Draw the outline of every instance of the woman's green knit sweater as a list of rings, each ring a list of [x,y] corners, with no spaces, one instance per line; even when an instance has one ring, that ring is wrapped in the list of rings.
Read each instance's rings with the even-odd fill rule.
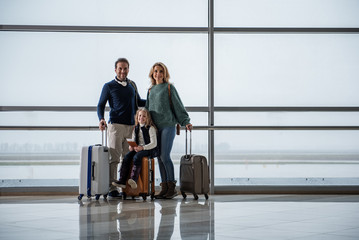
[[[168,83],[163,83],[161,84],[155,85],[149,90],[147,94],[146,109],[148,109],[151,115],[152,119],[154,123],[158,129],[162,129],[166,127],[172,127],[179,123],[182,127],[190,123],[190,119],[188,114],[178,94],[176,88],[172,84],[170,85],[172,106],[173,106],[174,114],[171,108],[169,98]]]

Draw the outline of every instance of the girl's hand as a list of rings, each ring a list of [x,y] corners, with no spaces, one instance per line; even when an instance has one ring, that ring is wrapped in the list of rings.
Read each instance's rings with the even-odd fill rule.
[[[136,148],[135,146],[135,151],[138,152],[144,150],[143,146],[137,146]]]

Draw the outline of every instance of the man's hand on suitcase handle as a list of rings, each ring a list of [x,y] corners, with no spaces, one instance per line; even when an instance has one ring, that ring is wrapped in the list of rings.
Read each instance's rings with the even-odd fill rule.
[[[190,131],[191,131],[193,127],[191,123],[190,123],[186,125],[186,129]]]
[[[99,123],[99,129],[102,131],[106,129],[107,125],[105,120],[103,119],[101,119]]]

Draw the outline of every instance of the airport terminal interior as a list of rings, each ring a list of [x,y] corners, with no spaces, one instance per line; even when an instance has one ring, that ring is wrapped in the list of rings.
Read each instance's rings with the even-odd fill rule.
[[[359,240],[359,84],[358,77],[359,55],[359,0],[184,0],[178,1],[158,0],[154,1],[84,0],[0,0],[0,240],[134,239],[307,240]],[[80,184],[81,151],[102,142],[96,107],[104,84],[115,78],[114,64],[117,59],[125,57],[130,61],[128,77],[136,83],[138,94],[145,100],[151,86],[149,71],[155,62],[164,62],[171,76],[170,81],[177,91],[193,125],[189,152],[206,157],[209,166],[200,171],[209,175],[209,198],[199,195],[197,200],[190,193],[185,200],[180,194],[173,199],[132,199],[83,197],[79,200],[77,194]],[[182,127],[181,135],[175,137],[171,153],[178,190],[180,187],[180,159],[187,151],[187,139]],[[157,189],[161,186],[160,173],[156,159],[154,172],[151,176]],[[90,168],[82,167],[83,172],[91,173]],[[104,119],[109,120],[109,105]]]
[[[85,198],[78,202],[77,196],[0,196],[0,208],[1,216],[0,225],[1,239],[54,239],[58,240],[73,239],[204,239],[273,240],[282,239],[305,240],[357,240],[359,235],[359,195],[307,195],[283,194],[279,195],[267,194],[236,194],[234,195],[210,195],[207,201],[202,194],[197,201],[190,195],[184,200],[181,195],[171,200],[129,199],[109,199],[105,200],[101,197],[98,201]]]

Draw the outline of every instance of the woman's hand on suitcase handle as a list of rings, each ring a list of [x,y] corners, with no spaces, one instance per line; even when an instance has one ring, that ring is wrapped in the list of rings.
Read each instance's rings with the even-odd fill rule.
[[[101,119],[99,123],[99,129],[102,131],[106,129],[107,125],[105,120],[103,119]]]
[[[186,125],[186,129],[190,131],[191,131],[193,127],[191,123],[190,123]]]

